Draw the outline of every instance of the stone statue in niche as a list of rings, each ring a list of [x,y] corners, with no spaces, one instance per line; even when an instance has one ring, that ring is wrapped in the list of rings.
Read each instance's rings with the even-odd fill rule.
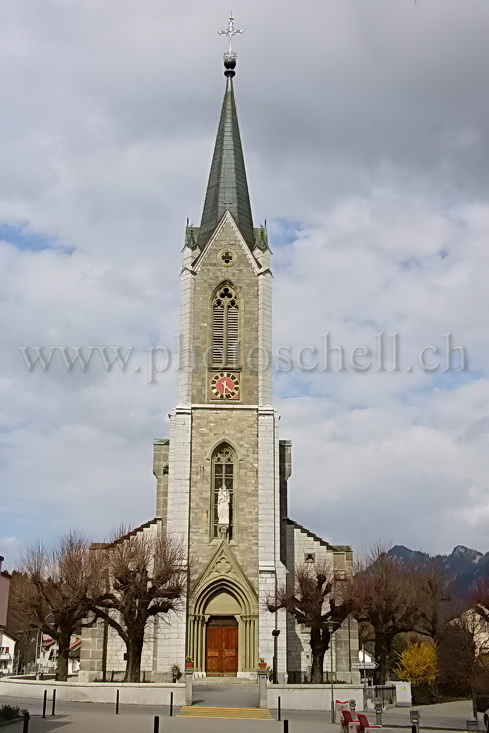
[[[225,485],[221,485],[220,490],[219,488],[217,499],[217,503],[218,525],[222,525],[229,526],[229,515],[230,494],[228,490]]]

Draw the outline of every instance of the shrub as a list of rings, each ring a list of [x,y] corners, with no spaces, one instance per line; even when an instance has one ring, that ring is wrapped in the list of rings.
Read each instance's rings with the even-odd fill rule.
[[[7,704],[3,704],[5,705],[0,706],[0,721],[3,722],[13,720],[17,718],[21,717],[24,711],[17,706],[12,706]]]
[[[405,648],[398,656],[399,662],[398,666],[394,670],[400,680],[408,680],[414,683],[432,681],[437,677],[438,671],[437,657],[435,647],[424,642],[417,642]]]

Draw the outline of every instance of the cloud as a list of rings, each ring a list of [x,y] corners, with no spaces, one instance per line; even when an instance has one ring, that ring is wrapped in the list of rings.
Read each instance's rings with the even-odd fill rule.
[[[4,537],[0,537],[0,555],[6,559],[2,564],[2,571],[11,572],[20,561],[22,546],[20,540],[13,536],[6,536]]]
[[[274,346],[322,346],[321,334],[344,348],[347,363],[351,350],[362,343],[375,350],[377,333],[399,333],[401,372],[294,371],[275,374],[276,403],[282,414],[282,436],[294,439],[290,510],[295,519],[336,543],[368,544],[389,530],[387,539],[438,553],[458,543],[489,549],[483,520],[488,510],[486,425],[489,419],[487,303],[487,160],[489,103],[485,91],[489,52],[486,36],[489,8],[476,0],[413,3],[409,0],[298,5],[271,0],[266,6],[251,0],[236,23],[246,31],[238,40],[237,102],[256,224],[267,218],[274,257]],[[199,221],[223,88],[218,30],[226,21],[195,1],[174,8],[149,0],[141,5],[94,0],[68,8],[52,0],[28,0],[6,7],[0,30],[0,62],[4,104],[0,127],[0,233],[1,309],[0,392],[0,479],[2,487],[2,533],[22,543],[77,527],[97,539],[119,522],[142,522],[153,514],[155,482],[151,474],[152,438],[168,436],[167,414],[176,401],[176,375],[172,369],[145,385],[144,367],[148,345],[173,345],[178,321],[178,277],[185,220]],[[43,345],[134,346],[134,358],[126,372],[96,368],[67,372],[60,361],[47,373],[27,370],[18,346]],[[468,355],[469,370],[427,373],[418,366],[419,349],[432,345],[443,350],[447,331]]]

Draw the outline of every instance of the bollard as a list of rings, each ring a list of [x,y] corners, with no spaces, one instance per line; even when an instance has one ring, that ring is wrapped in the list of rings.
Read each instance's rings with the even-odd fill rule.
[[[288,733],[289,729],[289,723],[288,719],[284,719],[283,724],[283,733]]]
[[[278,696],[278,721],[281,721],[281,698],[282,697]]]
[[[172,717],[173,715],[173,691],[171,691],[170,696],[170,705],[169,716]]]
[[[30,716],[28,711],[27,710],[24,712],[23,721],[23,733],[28,733]]]
[[[118,688],[116,691],[116,699],[115,714],[119,714],[119,700],[120,692]]]
[[[416,709],[411,709],[410,712],[411,732],[414,733],[419,733],[420,715],[419,711]]]
[[[479,731],[479,724],[477,720],[478,719],[473,718],[471,719],[466,719],[466,731],[468,732],[475,731]]]
[[[52,710],[51,715],[54,716],[55,714],[56,693],[56,689],[53,689],[52,706]]]
[[[154,726],[153,733],[159,733],[159,716],[155,716],[154,719]]]
[[[350,699],[349,702],[349,709],[353,716],[355,716],[354,715],[356,711],[356,702],[354,699]]]
[[[43,708],[42,717],[45,718],[46,716],[47,697],[47,690],[44,690],[43,704]]]
[[[382,702],[380,701],[375,701],[374,703],[374,707],[376,718],[376,725],[382,726]]]

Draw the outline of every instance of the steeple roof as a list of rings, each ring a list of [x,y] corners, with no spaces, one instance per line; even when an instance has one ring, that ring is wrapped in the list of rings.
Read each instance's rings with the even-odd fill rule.
[[[206,194],[198,239],[198,245],[201,250],[207,243],[227,210],[231,213],[243,237],[252,250],[255,246],[255,241],[251,208],[234,94],[233,81],[235,61],[225,61],[227,81]]]

